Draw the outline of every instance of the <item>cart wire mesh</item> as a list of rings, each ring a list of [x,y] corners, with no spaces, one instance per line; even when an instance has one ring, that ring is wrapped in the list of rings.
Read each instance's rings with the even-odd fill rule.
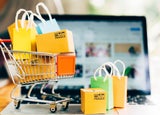
[[[5,46],[5,43],[12,42],[9,40],[4,40],[0,39],[0,48],[2,52],[2,54],[8,70],[8,72],[13,82],[16,86],[13,89],[11,93],[11,98],[14,99],[14,104],[16,109],[20,108],[20,103],[23,101],[29,101],[33,102],[46,103],[50,104],[50,111],[54,113],[57,109],[57,107],[56,109],[58,103],[62,103],[63,107],[63,109],[67,109],[70,101],[71,99],[66,97],[62,97],[60,94],[56,94],[54,91],[54,84],[53,82],[52,92],[50,95],[43,91],[43,90],[47,84],[51,81],[55,82],[55,83],[59,80],[58,79],[74,77],[75,71],[75,55],[70,55],[63,54],[65,55],[40,52],[28,51],[20,51],[10,50],[13,48]],[[22,97],[21,95],[15,97],[15,93],[18,88],[21,88],[25,86],[30,86],[30,88],[27,94],[26,93],[26,97]],[[31,96],[31,93],[34,88],[37,84],[41,84],[41,88],[40,92],[42,96],[41,100],[36,97]],[[47,100],[47,96],[51,97],[55,100]],[[13,75],[13,71],[15,72]],[[54,99],[56,98],[57,100]]]

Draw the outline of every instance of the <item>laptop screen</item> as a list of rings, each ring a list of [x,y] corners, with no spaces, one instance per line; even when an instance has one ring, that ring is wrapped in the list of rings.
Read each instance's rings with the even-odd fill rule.
[[[128,77],[128,94],[143,94],[147,95],[150,94],[150,79],[149,74],[148,55],[147,38],[146,21],[145,17],[141,16],[116,16],[84,15],[52,15],[52,17],[56,19],[61,29],[67,29],[72,31],[75,46],[76,56],[76,73],[74,78],[68,79],[63,79],[59,80],[56,86],[57,89],[69,89],[71,90],[77,87],[82,87],[86,88],[90,86],[90,77],[92,77],[97,67],[98,67],[104,63],[110,61],[114,61],[118,59],[122,60],[126,64],[126,69],[125,73]],[[48,15],[42,16],[48,21]],[[35,23],[40,23],[37,19]]]

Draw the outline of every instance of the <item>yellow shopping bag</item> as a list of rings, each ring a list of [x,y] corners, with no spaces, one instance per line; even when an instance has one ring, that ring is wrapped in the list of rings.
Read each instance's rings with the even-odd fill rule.
[[[74,52],[75,48],[74,50],[74,46],[72,32],[68,30],[62,30],[58,31],[44,34],[37,35],[36,37],[37,51],[40,52],[58,53],[61,53]]]
[[[18,30],[14,28],[13,31],[13,37],[12,42],[13,46],[13,50],[26,51],[36,51],[36,46],[35,39],[36,33],[37,35],[35,28],[28,28],[30,29],[23,28],[19,28]]]
[[[113,95],[114,102],[113,100],[114,104],[114,107],[125,107],[125,106],[127,102],[127,76],[124,76],[125,67],[124,63],[120,60],[116,60],[114,63],[114,67],[112,67],[116,70],[114,71],[117,71],[117,75],[116,73],[113,73],[112,79],[113,77],[113,94],[114,96]],[[117,63],[121,63],[123,65],[123,69],[122,76],[120,73],[116,65]]]
[[[87,89],[82,89],[80,90],[81,96],[81,111],[85,114],[93,114],[102,113],[106,113],[106,97],[107,93],[105,92],[106,91],[100,88],[89,88]]]
[[[15,27],[15,23],[11,24],[10,26],[8,26],[7,30],[8,28],[8,31],[11,41],[13,41],[13,30]],[[18,27],[22,27],[21,26],[22,21],[21,23],[22,20],[19,19],[18,22]],[[26,20],[24,22],[26,26],[28,24],[28,20]]]
[[[19,9],[16,14],[15,21],[16,22],[8,27],[8,31],[9,31],[12,42],[13,47],[12,45],[13,50],[24,51],[36,51],[36,47],[35,38],[37,33],[35,27],[31,24],[33,19],[33,15],[32,14],[32,18],[31,20],[31,16],[27,15],[28,16],[28,20],[18,20],[18,16],[23,10],[24,14],[28,14],[29,12],[24,9]],[[28,58],[29,56],[18,57],[15,53],[14,55],[16,59],[22,58],[20,59]]]

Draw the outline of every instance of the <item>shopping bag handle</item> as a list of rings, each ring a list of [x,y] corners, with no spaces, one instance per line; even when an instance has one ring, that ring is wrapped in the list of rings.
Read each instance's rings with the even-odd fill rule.
[[[22,18],[21,22],[23,23],[21,23],[24,28],[24,24],[26,23],[24,23],[26,19],[27,16],[30,15],[29,19],[27,20],[29,20],[28,24],[28,28],[26,29],[33,27],[37,26],[36,25],[33,20],[34,20],[34,16],[33,15],[34,13],[30,10],[26,11],[22,16]]]
[[[120,76],[124,76],[125,73],[125,65],[124,62],[122,60],[120,60],[119,59],[114,61],[114,64],[116,67],[119,68],[116,66],[117,65],[117,63],[120,63],[122,65],[123,69],[122,72]],[[119,70],[118,70],[119,71]],[[119,73],[120,73],[120,72]]]
[[[45,20],[40,16],[35,13],[34,13],[30,10],[26,11],[22,16],[22,22],[25,21],[27,14],[28,12],[30,14],[29,23],[29,27],[36,27],[37,25],[34,21],[34,17],[38,18],[42,23],[45,23]]]
[[[109,64],[110,64],[110,65],[112,72],[112,76],[115,75],[117,75],[120,80],[121,75],[117,67],[114,63],[110,62],[107,62],[101,65],[104,67]]]
[[[47,7],[43,2],[41,2],[36,5],[36,11],[37,13],[41,18],[42,19],[42,18],[39,8],[41,6],[45,10],[49,17],[49,19],[51,21],[51,23],[53,23],[51,14],[48,8]],[[43,22],[44,22],[44,21]],[[46,22],[46,21],[45,21]],[[45,23],[44,24],[45,24]]]
[[[33,20],[32,21],[34,22],[34,16],[35,17],[41,21],[43,23],[47,22],[40,16],[35,13],[32,13],[31,15],[31,19],[33,15]],[[35,23],[33,24],[35,24],[36,27],[37,25]]]
[[[110,72],[110,73],[107,71],[105,66],[108,65],[108,66],[112,67],[111,66],[109,63],[105,63],[107,64],[104,66],[101,66],[96,69],[94,73],[94,79],[97,80],[96,76],[97,72],[99,72],[99,76],[102,76],[102,69],[104,71],[106,75],[105,76],[103,80],[105,82],[107,78],[111,76],[112,74],[112,68]]]
[[[30,21],[30,17],[27,10],[23,9],[19,9],[16,13],[15,20],[15,27],[17,31],[19,30],[18,25],[18,17],[21,12],[24,12],[25,15],[27,15],[29,21],[27,26],[27,30],[29,28],[30,24],[29,25]],[[24,18],[23,20],[24,16],[22,16],[21,25],[22,28],[24,28],[25,19],[24,21]],[[30,12],[32,12],[31,10]]]

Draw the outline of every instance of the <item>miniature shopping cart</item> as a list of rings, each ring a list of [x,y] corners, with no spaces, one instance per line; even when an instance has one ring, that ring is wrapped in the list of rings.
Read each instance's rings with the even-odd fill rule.
[[[53,113],[57,111],[57,104],[61,104],[62,105],[62,109],[66,110],[68,107],[71,100],[71,98],[63,97],[59,94],[54,93],[54,86],[56,82],[60,79],[69,78],[74,76],[75,70],[75,55],[69,54],[54,54],[38,52],[15,51],[12,50],[7,47],[5,42],[10,42],[10,40],[1,40],[0,38],[0,44],[1,42],[0,48],[4,57],[7,69],[15,86],[11,93],[11,97],[14,101],[15,108],[18,109],[23,101],[34,102],[42,103],[51,105],[50,106],[50,111]],[[41,85],[40,92],[41,95],[42,93],[42,98],[39,98],[35,96],[31,96],[31,94],[35,86],[40,84]],[[19,89],[26,86],[30,87],[27,93],[27,95],[23,96],[21,96],[23,95],[15,96],[15,92]],[[51,91],[53,93],[48,93],[44,91],[45,86],[50,82],[53,83]],[[51,99],[47,99],[47,95],[48,96],[52,97],[52,101]],[[14,72],[11,71],[15,70],[14,71]]]

